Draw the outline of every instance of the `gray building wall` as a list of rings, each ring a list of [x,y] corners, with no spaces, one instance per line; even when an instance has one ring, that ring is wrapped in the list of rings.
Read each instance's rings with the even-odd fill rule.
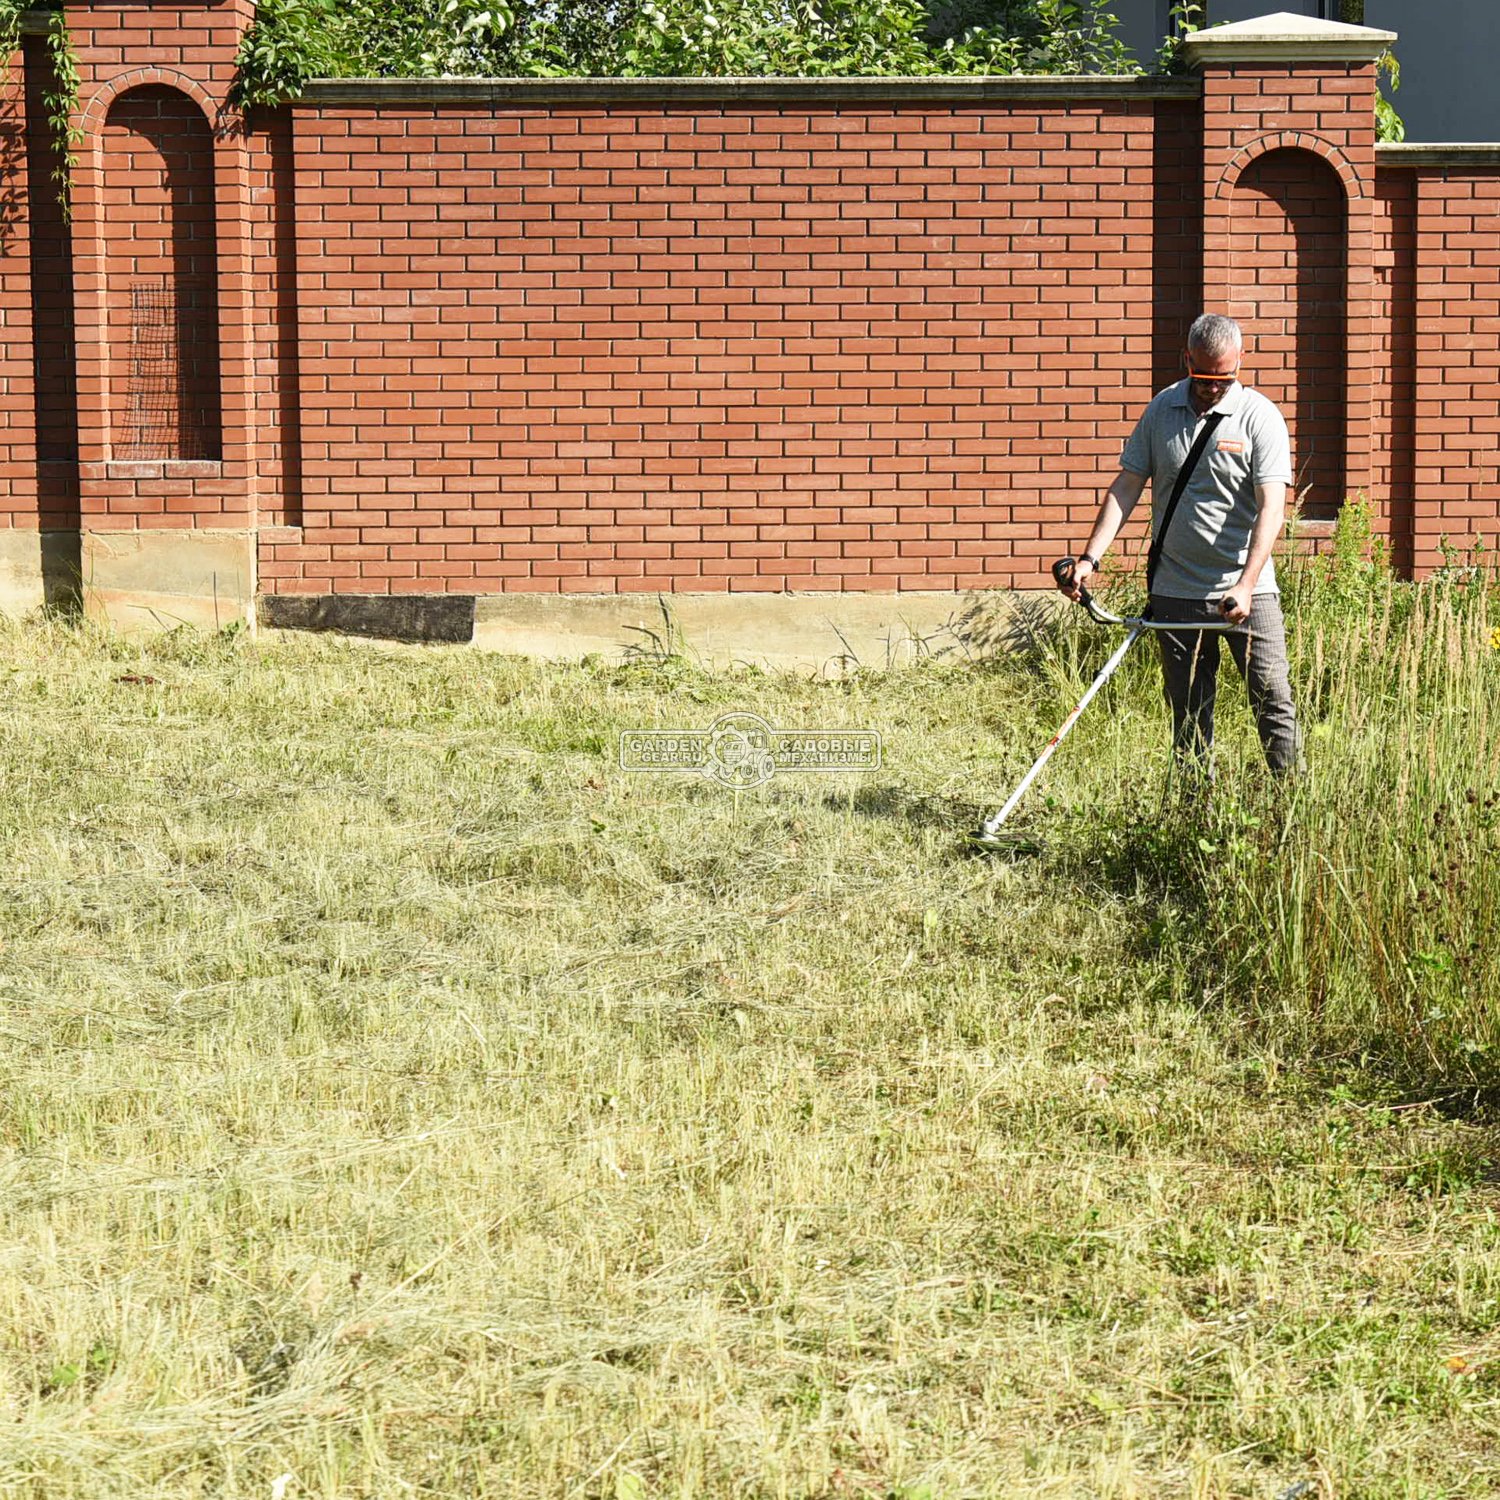
[[[1500,88],[1495,79],[1495,59],[1500,56],[1500,0],[1365,0],[1365,24],[1398,32],[1395,53],[1401,66],[1401,88],[1391,99],[1406,124],[1407,141],[1448,142],[1500,142]],[[1114,0],[1113,10],[1120,23],[1120,34],[1149,69],[1169,25],[1171,0]],[[1340,0],[1209,0],[1211,24],[1246,20],[1279,11],[1338,20]]]

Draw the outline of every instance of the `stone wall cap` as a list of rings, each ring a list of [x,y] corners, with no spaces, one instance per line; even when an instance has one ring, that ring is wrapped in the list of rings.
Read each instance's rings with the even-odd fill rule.
[[[1439,166],[1465,168],[1500,167],[1500,143],[1472,142],[1377,143],[1376,152],[1377,165],[1384,167],[1408,167]]]
[[[1257,61],[1374,61],[1397,40],[1397,33],[1380,29],[1317,19],[1286,12],[1280,12],[1245,21],[1214,26],[1188,34],[1182,41],[1183,53],[1192,64]]]
[[[588,105],[629,104],[670,108],[684,103],[726,106],[789,103],[838,106],[850,100],[897,105],[999,103],[1015,99],[1123,99],[1198,98],[1202,81],[1157,75],[938,75],[922,77],[817,77],[457,78],[423,79],[363,78],[311,80],[293,103],[308,106],[429,104],[434,105]]]

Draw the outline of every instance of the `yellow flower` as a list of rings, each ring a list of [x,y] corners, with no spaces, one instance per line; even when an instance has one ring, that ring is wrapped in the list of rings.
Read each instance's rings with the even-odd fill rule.
[[[1490,634],[1490,645],[1492,650],[1500,651],[1500,626],[1493,628]]]

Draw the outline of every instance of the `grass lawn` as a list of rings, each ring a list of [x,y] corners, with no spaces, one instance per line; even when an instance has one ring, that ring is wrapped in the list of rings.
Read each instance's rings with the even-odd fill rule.
[[[1486,708],[1500,677],[1471,611],[1433,603],[1422,637],[1463,665],[1429,673],[1386,603],[1297,639],[1315,775],[1290,806],[1264,786],[1238,682],[1224,678],[1220,809],[1203,821],[1162,808],[1166,729],[1146,648],[1122,670],[1017,815],[1048,838],[1041,855],[1012,863],[966,856],[957,837],[1014,785],[1112,642],[1067,623],[1008,655],[830,680],[702,672],[680,659],[546,666],[469,650],[176,634],[134,644],[58,624],[0,632],[0,841],[0,1497],[112,1497],[882,1497],[1468,1497],[1500,1493],[1500,1237],[1489,1108],[1494,764]],[[786,775],[739,797],[699,778],[620,773],[621,730],[700,727],[737,708],[789,727],[879,729],[887,763],[869,776]],[[1341,643],[1356,636],[1371,674],[1355,694]]]

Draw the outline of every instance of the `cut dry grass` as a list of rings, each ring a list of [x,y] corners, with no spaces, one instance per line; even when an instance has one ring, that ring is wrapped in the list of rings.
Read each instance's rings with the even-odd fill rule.
[[[41,624],[0,637],[5,819],[0,835],[0,1495],[21,1497],[770,1496],[1249,1496],[1430,1497],[1500,1491],[1497,1232],[1486,1129],[1426,1105],[1400,1069],[1376,1073],[1322,1024],[1277,1025],[1301,969],[1241,994],[1249,943],[1192,925],[1223,898],[1192,851],[1283,816],[1258,791],[1244,712],[1225,694],[1227,822],[1192,828],[1158,817],[1165,735],[1150,661],[1128,663],[1111,700],[1057,756],[1029,816],[1052,835],[1042,859],[1011,865],[965,857],[957,836],[1025,770],[1104,642],[1059,630],[1006,661],[823,681],[707,675],[682,662],[548,667],[468,651],[172,636],[139,645]],[[733,707],[788,725],[881,729],[887,768],[869,779],[784,776],[740,798],[693,778],[627,776],[612,767],[621,729],[701,726]]]

